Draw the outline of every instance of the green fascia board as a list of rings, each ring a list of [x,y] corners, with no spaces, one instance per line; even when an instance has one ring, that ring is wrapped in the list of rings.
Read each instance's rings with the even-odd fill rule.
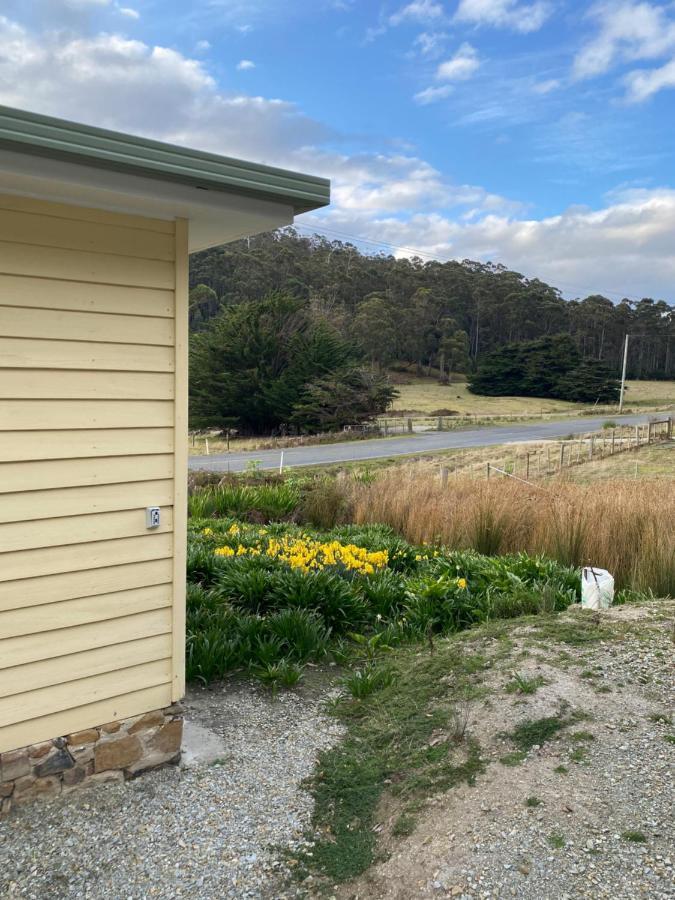
[[[297,214],[329,205],[330,199],[330,181],[326,179],[239,160],[37,114],[0,105],[0,148],[23,152],[48,158],[94,166],[117,172],[144,176],[205,189],[242,194],[291,205]]]

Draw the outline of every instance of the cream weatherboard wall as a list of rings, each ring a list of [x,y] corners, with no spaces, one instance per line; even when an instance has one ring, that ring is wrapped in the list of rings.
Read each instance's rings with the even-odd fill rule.
[[[185,476],[187,460],[187,222],[157,220],[0,194],[0,752],[163,707],[182,696],[184,687]],[[161,526],[153,532],[146,529],[145,508],[161,506]]]

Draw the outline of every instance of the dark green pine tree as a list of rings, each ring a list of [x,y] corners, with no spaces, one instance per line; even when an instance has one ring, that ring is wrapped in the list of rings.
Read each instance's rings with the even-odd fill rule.
[[[574,402],[595,403],[613,403],[618,402],[620,393],[620,382],[609,367],[597,360],[586,360],[559,379],[555,393],[558,398]]]
[[[262,300],[225,308],[209,324],[206,330],[192,336],[190,358],[190,427],[238,427],[244,433],[270,433],[283,425],[299,424],[308,429],[322,427],[326,414],[312,416],[306,405],[304,413],[299,412],[312,396],[317,410],[316,391],[322,386],[331,385],[336,398],[351,393],[355,408],[348,421],[359,421],[361,409],[371,410],[370,415],[384,411],[391,396],[359,374],[358,356],[354,348],[325,320],[313,316],[307,300],[279,293]],[[343,421],[334,411],[333,422]]]

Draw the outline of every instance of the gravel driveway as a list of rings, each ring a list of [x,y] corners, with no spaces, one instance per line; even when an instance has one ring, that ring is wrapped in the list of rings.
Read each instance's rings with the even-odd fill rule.
[[[71,794],[68,798],[21,808],[0,823],[0,898],[105,898],[109,900],[147,898],[279,898],[295,895],[284,890],[285,873],[281,848],[298,847],[311,812],[310,798],[298,785],[312,771],[317,751],[339,739],[340,727],[320,714],[322,695],[307,691],[281,693],[275,698],[250,685],[229,685],[212,690],[193,691],[186,700],[186,715],[209,740],[211,754],[222,738],[223,756],[211,762],[196,762],[186,768],[168,768],[120,785],[104,785]]]

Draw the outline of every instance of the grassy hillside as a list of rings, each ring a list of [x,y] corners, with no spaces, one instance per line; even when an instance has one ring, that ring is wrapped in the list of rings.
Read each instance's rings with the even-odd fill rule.
[[[392,412],[403,410],[411,413],[428,414],[441,409],[449,409],[465,414],[519,415],[569,411],[583,406],[558,400],[547,400],[525,397],[490,397],[471,394],[465,382],[459,382],[448,385],[440,385],[437,379],[395,374],[395,379],[404,382],[397,385],[400,395],[394,402]],[[631,381],[627,384],[626,405],[664,405],[675,402],[675,381]]]

